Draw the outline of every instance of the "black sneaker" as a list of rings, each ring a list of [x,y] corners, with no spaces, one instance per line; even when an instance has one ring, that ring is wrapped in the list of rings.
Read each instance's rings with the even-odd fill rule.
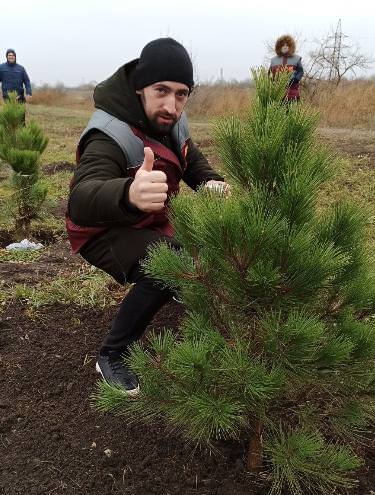
[[[137,379],[136,375],[129,370],[124,363],[122,357],[117,355],[115,356],[99,354],[96,366],[96,371],[101,374],[102,377],[107,383],[112,384],[121,385],[127,395],[134,397],[138,395],[140,391],[138,379]]]

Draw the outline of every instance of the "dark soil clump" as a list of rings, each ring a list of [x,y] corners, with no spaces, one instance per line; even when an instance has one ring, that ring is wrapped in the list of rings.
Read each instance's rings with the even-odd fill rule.
[[[259,484],[261,479],[255,482],[244,470],[245,443],[223,442],[217,444],[215,455],[188,444],[178,435],[169,433],[164,424],[145,426],[126,424],[120,416],[98,414],[91,406],[90,397],[94,390],[97,377],[95,373],[95,356],[113,314],[114,308],[101,310],[55,305],[43,309],[43,313],[30,318],[26,306],[16,302],[7,308],[0,326],[0,456],[1,462],[0,493],[6,495],[44,494],[137,495],[253,495],[267,492],[260,491]],[[151,325],[156,332],[165,327],[177,327],[183,313],[182,306],[174,302],[162,309]],[[367,467],[363,471],[360,485],[352,495],[369,495],[375,483],[375,458],[369,458]]]

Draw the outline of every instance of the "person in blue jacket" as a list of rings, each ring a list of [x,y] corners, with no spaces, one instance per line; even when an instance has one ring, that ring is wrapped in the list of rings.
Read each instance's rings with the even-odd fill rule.
[[[8,49],[6,52],[6,62],[0,65],[0,80],[2,87],[2,91],[3,99],[7,101],[9,92],[17,92],[17,98],[20,103],[29,102],[32,96],[32,91],[29,77],[25,69],[22,65],[16,63],[16,52],[12,49]]]

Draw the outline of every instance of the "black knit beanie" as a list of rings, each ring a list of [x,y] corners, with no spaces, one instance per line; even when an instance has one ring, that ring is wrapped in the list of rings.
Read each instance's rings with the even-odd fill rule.
[[[142,50],[134,75],[135,89],[141,89],[157,82],[164,81],[170,81],[183,83],[191,90],[194,86],[192,62],[187,51],[182,45],[172,38],[159,38],[148,43]]]
[[[6,51],[6,57],[7,57],[9,53],[13,53],[16,57],[16,53],[14,49],[8,48]]]

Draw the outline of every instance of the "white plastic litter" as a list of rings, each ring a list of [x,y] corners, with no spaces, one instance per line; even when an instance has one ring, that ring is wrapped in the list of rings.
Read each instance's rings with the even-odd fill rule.
[[[22,241],[14,243],[12,243],[5,247],[6,250],[24,251],[27,250],[37,250],[43,248],[43,246],[41,243],[37,243],[30,241],[27,239],[23,239]]]
[[[206,188],[212,191],[220,194],[224,194],[227,186],[227,184],[221,182],[217,182],[211,183],[213,182],[209,182],[205,184],[205,186]]]

